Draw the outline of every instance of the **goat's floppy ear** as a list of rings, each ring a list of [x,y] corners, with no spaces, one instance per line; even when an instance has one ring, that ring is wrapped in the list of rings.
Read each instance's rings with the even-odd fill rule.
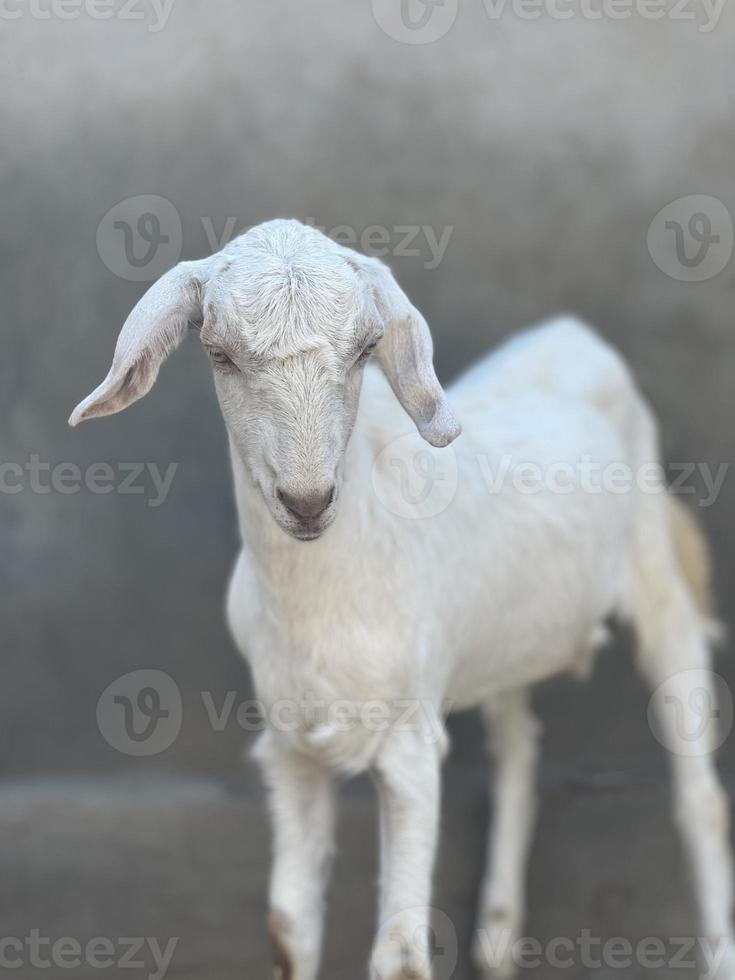
[[[422,314],[413,306],[397,283],[389,269],[381,261],[351,253],[350,261],[367,282],[378,317],[384,326],[384,334],[376,350],[376,358],[400,403],[415,423],[421,436],[434,447],[445,447],[461,434],[461,427],[436,376],[433,364],[433,346],[430,331]]]
[[[211,258],[195,262],[184,262],[169,271],[148,290],[130,314],[119,335],[111,368],[106,378],[74,411],[68,421],[73,426],[85,420],[119,412],[145,395],[154,384],[162,362],[182,341],[190,321],[198,321],[201,317],[201,294],[211,269]]]

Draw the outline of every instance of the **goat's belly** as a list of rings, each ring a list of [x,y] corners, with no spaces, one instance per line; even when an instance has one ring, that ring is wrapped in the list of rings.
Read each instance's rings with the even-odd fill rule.
[[[513,595],[504,590],[503,584],[489,578],[484,602],[475,601],[461,621],[463,625],[456,637],[454,667],[448,685],[448,699],[459,708],[472,706],[499,692],[539,682],[561,672],[569,671],[582,675],[588,671],[606,633],[605,620],[621,608],[628,568],[625,548],[602,547],[587,550],[585,555],[570,548],[555,558],[530,560],[526,587]]]
[[[571,672],[580,677],[587,677],[593,665],[596,654],[609,635],[602,618],[597,624],[587,629],[579,630],[573,636],[567,629],[562,636],[554,636],[550,631],[547,644],[535,644],[526,650],[517,645],[503,649],[498,644],[492,645],[482,653],[477,650],[460,660],[458,668],[451,681],[447,701],[452,711],[473,707],[503,692],[535,684],[561,673]]]
[[[474,705],[499,692],[535,683],[565,671],[582,671],[589,662],[605,620],[621,608],[628,584],[633,495],[601,496],[579,492],[567,497],[529,499],[486,539],[474,529],[474,535],[489,546],[478,545],[473,561],[474,573],[449,593],[455,608],[444,610],[439,619],[455,628],[440,639],[445,650],[456,651],[447,685],[448,698],[459,707]],[[503,521],[502,501],[496,500],[496,517]],[[469,539],[463,543],[465,551],[473,547]]]

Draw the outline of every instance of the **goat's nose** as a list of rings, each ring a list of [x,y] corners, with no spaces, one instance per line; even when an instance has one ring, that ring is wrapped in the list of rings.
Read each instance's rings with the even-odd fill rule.
[[[327,509],[334,499],[335,487],[333,485],[325,491],[302,495],[293,495],[282,489],[277,489],[277,496],[284,506],[296,516],[303,519],[314,519],[318,517]]]

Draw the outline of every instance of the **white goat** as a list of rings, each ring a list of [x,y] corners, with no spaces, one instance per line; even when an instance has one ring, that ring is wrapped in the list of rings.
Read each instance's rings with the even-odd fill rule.
[[[678,509],[662,484],[611,488],[584,484],[580,459],[602,469],[623,464],[635,475],[658,459],[656,424],[621,358],[585,326],[567,317],[523,334],[477,365],[450,389],[465,434],[449,449],[461,430],[434,373],[429,328],[382,263],[347,250],[297,221],[278,220],[256,227],[209,259],[179,264],[148,291],[124,325],[107,379],[74,411],[70,423],[120,411],[151,389],[163,359],[194,326],[209,354],[229,436],[243,546],[229,590],[228,613],[234,637],[250,663],[258,696],[268,708],[269,724],[256,749],[271,792],[275,839],[270,928],[283,978],[314,980],[320,955],[325,884],[333,846],[335,774],[370,770],[380,791],[382,854],[380,925],[370,975],[381,980],[431,977],[428,946],[432,870],[437,840],[443,738],[435,731],[449,708],[483,707],[496,757],[494,818],[479,923],[493,946],[502,931],[520,936],[524,917],[524,877],[534,813],[537,728],[529,704],[529,685],[585,663],[611,613],[629,617],[640,635],[640,666],[650,686],[667,681],[686,705],[692,668],[707,668],[707,551],[693,521]],[[709,749],[712,732],[706,727],[687,754],[672,754],[677,819],[692,863],[704,937],[730,937],[731,884],[727,805]],[[436,476],[432,492],[409,519],[419,463]],[[532,463],[544,478],[526,493],[513,466]],[[676,744],[676,719],[667,706],[659,723]],[[492,975],[511,975],[510,952]],[[731,950],[721,976],[735,978]],[[404,708],[409,700],[422,708],[408,721]],[[421,443],[399,403],[432,448]],[[490,976],[478,947],[478,966]]]

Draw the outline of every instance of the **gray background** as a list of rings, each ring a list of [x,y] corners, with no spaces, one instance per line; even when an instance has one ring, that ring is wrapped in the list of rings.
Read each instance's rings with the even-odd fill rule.
[[[387,227],[395,243],[401,224],[452,230],[440,267],[427,270],[428,253],[388,258],[434,329],[440,373],[447,380],[477,355],[529,322],[564,309],[585,315],[624,352],[661,417],[666,460],[718,463],[734,458],[731,394],[735,369],[733,261],[707,282],[686,284],[660,271],[646,248],[647,229],[661,208],[684,195],[711,194],[733,213],[735,11],[730,7],[710,34],[690,21],[627,19],[489,17],[480,2],[462,1],[453,28],[433,45],[400,44],[377,26],[368,1],[177,0],[165,29],[153,34],[145,21],[18,17],[0,21],[1,75],[0,245],[3,306],[0,366],[1,461],[59,463],[144,462],[179,466],[165,505],[151,508],[149,495],[21,492],[0,494],[3,645],[0,676],[0,936],[149,936],[180,939],[171,977],[268,976],[264,929],[268,836],[258,774],[241,756],[251,737],[232,721],[219,733],[208,723],[201,692],[250,698],[249,679],[223,625],[222,597],[237,544],[225,442],[206,363],[194,339],[177,352],[148,399],[122,415],[71,431],[65,424],[72,407],[105,375],[119,326],[145,287],[111,272],[97,253],[97,227],[118,201],[145,193],[167,197],[181,217],[183,258],[208,254],[207,220],[220,232],[230,216],[239,230],[276,215],[312,218],[321,226]],[[532,861],[529,935],[688,936],[696,929],[668,807],[665,760],[646,724],[646,699],[623,637],[601,660],[589,687],[561,678],[538,693],[546,730],[540,830]],[[481,863],[486,805],[479,731],[472,717],[458,719],[448,775],[437,903],[455,921],[460,941],[459,978],[470,977],[465,954]],[[372,796],[365,781],[347,787],[324,977],[361,976],[371,933],[375,870]],[[167,751],[143,760],[125,756],[105,742],[94,719],[98,696],[118,676],[143,667],[169,672],[183,693],[182,734]],[[722,616],[732,619],[734,483],[728,478],[715,505],[699,511],[715,546]],[[728,741],[721,764],[730,785],[734,756]],[[652,973],[631,967],[608,974],[633,978]],[[727,648],[718,669],[732,678]],[[671,246],[666,268],[679,268]],[[565,976],[589,976],[580,965]]]

